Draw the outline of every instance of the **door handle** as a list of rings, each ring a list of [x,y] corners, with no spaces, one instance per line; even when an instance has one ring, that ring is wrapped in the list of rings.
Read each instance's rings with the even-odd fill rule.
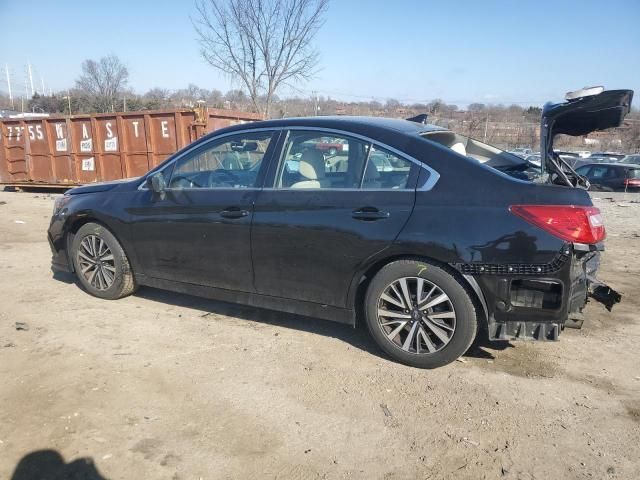
[[[388,218],[390,216],[389,212],[380,211],[380,210],[374,207],[363,207],[352,212],[352,217],[357,220],[372,221],[379,220]]]
[[[220,216],[224,218],[236,219],[248,216],[249,212],[245,210],[235,207],[230,207],[220,212]]]

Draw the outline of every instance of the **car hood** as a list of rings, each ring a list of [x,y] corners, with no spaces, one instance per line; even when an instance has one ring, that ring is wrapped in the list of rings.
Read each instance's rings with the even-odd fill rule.
[[[89,184],[73,188],[66,192],[67,194],[72,195],[101,192],[108,191],[113,189],[121,185],[128,183],[132,183],[140,179],[140,177],[132,177],[134,178],[129,178],[117,180],[112,181]]]
[[[553,152],[553,145],[555,136],[562,134],[573,136],[585,135],[591,132],[617,127],[621,125],[625,116],[629,113],[633,96],[633,90],[612,90],[606,91],[600,86],[567,93],[567,102],[553,104],[549,102],[543,106],[541,121],[541,162],[544,168],[550,173],[556,173],[559,164]]]

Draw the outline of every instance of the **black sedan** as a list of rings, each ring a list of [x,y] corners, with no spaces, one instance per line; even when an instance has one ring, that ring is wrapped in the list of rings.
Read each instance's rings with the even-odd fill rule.
[[[621,163],[591,163],[582,166],[576,170],[577,173],[587,178],[591,185],[591,190],[606,191],[640,191],[640,165]]]
[[[75,272],[82,287],[99,298],[116,299],[130,294],[143,285],[355,324],[357,318],[364,318],[375,341],[392,359],[426,369],[444,365],[464,354],[482,329],[494,340],[519,339],[556,340],[567,318],[585,305],[588,287],[587,273],[595,263],[604,233],[601,217],[584,189],[521,180],[504,172],[517,172],[520,158],[442,128],[404,120],[355,117],[318,117],[277,120],[240,125],[214,132],[177,153],[142,178],[75,188],[57,201],[48,234],[52,248],[54,268]],[[327,137],[348,146],[338,164],[319,150],[301,148]]]

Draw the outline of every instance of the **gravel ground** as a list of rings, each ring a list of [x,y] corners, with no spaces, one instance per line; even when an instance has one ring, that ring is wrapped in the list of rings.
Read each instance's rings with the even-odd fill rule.
[[[195,298],[146,288],[123,300],[108,302],[84,294],[68,276],[52,276],[46,233],[54,197],[48,194],[0,192],[0,479],[28,479],[30,467],[51,472],[56,462],[67,463],[65,472],[91,479],[379,478],[640,479],[640,285],[640,196],[597,193],[593,202],[603,210],[609,234],[600,277],[623,294],[623,301],[610,313],[597,303],[588,303],[583,330],[565,330],[557,343],[504,343],[478,347],[456,363],[434,371],[420,371],[391,362],[375,347],[364,329]]]

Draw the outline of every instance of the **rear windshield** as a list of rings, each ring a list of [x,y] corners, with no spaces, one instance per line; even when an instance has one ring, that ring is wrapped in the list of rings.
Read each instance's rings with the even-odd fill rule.
[[[640,169],[630,169],[628,172],[628,178],[639,179],[640,179]]]
[[[537,164],[505,151],[472,138],[468,137],[449,131],[433,131],[423,133],[422,137],[451,149],[455,152],[477,161],[483,164],[508,174],[516,178],[531,180],[540,175],[539,159]]]

